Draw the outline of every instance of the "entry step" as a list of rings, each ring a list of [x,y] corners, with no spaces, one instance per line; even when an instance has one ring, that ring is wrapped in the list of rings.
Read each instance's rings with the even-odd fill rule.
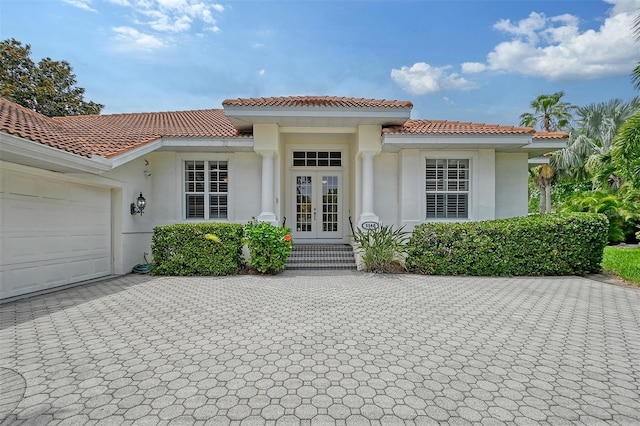
[[[353,270],[357,269],[353,252],[353,248],[349,245],[343,244],[333,244],[329,245],[315,244],[299,244],[294,246],[292,253],[287,262],[286,270]]]

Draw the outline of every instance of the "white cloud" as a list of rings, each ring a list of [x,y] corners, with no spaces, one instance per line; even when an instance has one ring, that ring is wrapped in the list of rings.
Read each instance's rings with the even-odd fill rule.
[[[404,66],[400,69],[392,69],[391,76],[395,83],[402,87],[406,91],[415,95],[421,95],[430,94],[449,89],[454,90],[469,90],[478,87],[476,83],[470,81],[460,76],[459,74],[450,72],[451,66],[435,67],[423,62],[413,64],[411,67]]]
[[[112,3],[132,8],[138,24],[147,26],[158,32],[177,33],[189,31],[195,24],[200,24],[204,30],[219,33],[221,30],[214,15],[224,12],[224,6],[208,0],[107,0]],[[68,1],[90,1],[88,0],[64,0]]]
[[[451,106],[455,106],[457,104],[449,98],[450,97],[444,96],[443,99],[444,103]]]
[[[462,64],[462,72],[467,73],[477,73],[489,70],[543,77],[551,80],[588,79],[629,74],[635,65],[640,52],[640,47],[636,42],[632,33],[633,21],[640,9],[640,0],[604,0],[613,6],[599,28],[581,31],[579,27],[579,18],[570,14],[548,17],[541,13],[532,12],[528,17],[514,23],[507,19],[495,23],[494,28],[513,37],[512,40],[500,43],[486,56],[486,63],[468,62]]]
[[[266,69],[262,69],[258,71],[258,73],[260,76],[264,76],[266,73]]]
[[[89,5],[91,4],[91,0],[64,0],[62,1],[66,3],[81,9],[84,10],[92,12],[98,12]]]
[[[477,73],[482,72],[486,70],[487,66],[481,63],[475,62],[466,62],[462,64],[461,65],[461,69],[463,73]]]
[[[135,29],[130,27],[114,27],[112,29],[115,34],[114,38],[118,43],[118,49],[124,51],[151,51],[166,47],[167,43],[152,35],[142,33]]]

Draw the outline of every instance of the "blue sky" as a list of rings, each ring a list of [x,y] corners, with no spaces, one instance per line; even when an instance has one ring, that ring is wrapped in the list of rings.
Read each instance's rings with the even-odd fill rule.
[[[634,41],[631,29],[633,19],[640,11],[640,0],[485,0],[343,1],[77,0],[0,0],[0,38],[14,38],[32,47],[33,59],[67,60],[72,65],[80,87],[86,88],[85,99],[105,104],[104,113],[139,112],[218,108],[225,98],[304,95],[323,95],[410,100],[414,103],[413,117],[506,124],[518,124],[520,114],[529,110],[529,103],[539,94],[565,91],[565,100],[578,106],[618,98],[628,100],[638,94],[628,78],[640,55],[640,43]]]

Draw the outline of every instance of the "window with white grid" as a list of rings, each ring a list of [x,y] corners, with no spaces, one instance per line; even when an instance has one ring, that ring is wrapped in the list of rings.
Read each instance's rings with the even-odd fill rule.
[[[190,160],[184,162],[185,216],[188,219],[228,219],[228,161],[210,161]]]
[[[469,159],[434,159],[426,158],[426,219],[465,219],[469,218],[469,196],[470,178]]]

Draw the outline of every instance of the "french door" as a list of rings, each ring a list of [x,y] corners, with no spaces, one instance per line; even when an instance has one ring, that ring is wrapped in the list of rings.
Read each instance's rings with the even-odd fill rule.
[[[295,238],[310,239],[321,239],[342,238],[342,172],[324,171],[297,171],[292,173],[293,185],[293,214],[292,233]]]

